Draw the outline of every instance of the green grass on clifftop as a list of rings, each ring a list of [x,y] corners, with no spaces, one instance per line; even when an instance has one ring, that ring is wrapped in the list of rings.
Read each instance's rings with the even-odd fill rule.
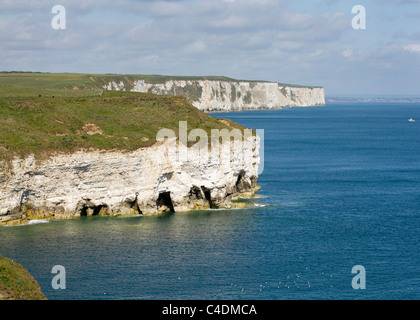
[[[38,94],[26,95],[18,94],[14,96],[6,93],[0,94],[0,160],[9,161],[16,156],[23,157],[32,154],[39,158],[45,158],[57,152],[68,153],[83,149],[118,150],[132,150],[152,145],[156,140],[156,133],[163,128],[171,129],[178,133],[179,121],[188,121],[188,131],[198,127],[205,130],[210,134],[210,129],[236,128],[243,129],[243,127],[228,120],[222,121],[202,112],[190,104],[184,97],[176,96],[164,96],[149,94],[105,91],[101,94],[85,96],[69,95],[67,91],[58,89],[50,93],[43,91],[41,99]]]
[[[131,74],[127,75],[119,74],[85,74],[63,73],[19,72],[0,72],[0,96],[32,96],[35,94],[60,94],[63,89],[66,96],[84,96],[95,95],[102,91],[105,85],[114,82],[118,84],[122,82],[124,85],[124,91],[131,91],[136,81],[143,80],[148,83],[155,84],[164,83],[170,80],[203,80],[218,81],[237,82],[241,81],[250,82],[268,82],[270,81],[252,80],[240,80],[222,76],[179,76],[157,75],[149,75]],[[295,87],[309,87],[299,85],[287,84],[279,84],[283,86]],[[308,86],[312,89],[317,87]]]
[[[16,263],[9,259],[0,256],[0,300],[46,300],[46,298],[42,292],[38,283],[21,265]]]
[[[201,77],[195,76],[176,76],[154,75],[131,75],[109,74],[83,74],[61,73],[35,73],[29,72],[25,73],[15,72],[0,72],[0,97],[32,96],[35,94],[64,94],[67,96],[85,96],[96,95],[103,90],[103,86],[111,82],[124,83],[125,91],[130,91],[133,87],[136,80],[143,80],[151,84],[164,83],[170,80],[201,80],[230,81],[238,81],[227,77],[219,76],[205,76]]]

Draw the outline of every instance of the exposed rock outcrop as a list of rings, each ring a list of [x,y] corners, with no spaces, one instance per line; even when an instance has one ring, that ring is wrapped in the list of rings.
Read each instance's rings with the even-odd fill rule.
[[[231,200],[240,193],[252,192],[257,189],[258,168],[260,160],[259,149],[259,138],[254,136],[244,141],[240,150],[232,143],[230,160],[225,164],[215,157],[204,158],[198,147],[188,147],[188,158],[184,161],[174,161],[169,150],[169,141],[131,152],[113,151],[81,151],[71,154],[62,154],[53,156],[46,160],[38,161],[33,157],[14,160],[9,169],[0,171],[0,224],[24,223],[32,219],[55,218],[68,218],[84,216],[109,215],[152,214],[171,211],[178,212],[201,208],[230,208],[232,204]],[[250,157],[243,157],[245,148]]]

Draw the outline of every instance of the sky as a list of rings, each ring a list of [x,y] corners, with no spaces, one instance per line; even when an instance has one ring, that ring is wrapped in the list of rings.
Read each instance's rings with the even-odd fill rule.
[[[309,0],[295,1],[273,0],[170,0],[162,1],[140,0],[0,0],[0,70],[84,73],[150,74],[201,76],[217,75],[246,80],[262,80],[305,85],[324,86],[327,96],[420,96],[420,0]],[[364,6],[366,14],[366,29],[354,29],[352,23],[360,12],[351,13],[355,5]],[[52,23],[54,19],[63,26],[64,19],[57,21],[57,15],[64,13],[51,10],[56,4],[65,8],[65,29],[55,29]]]

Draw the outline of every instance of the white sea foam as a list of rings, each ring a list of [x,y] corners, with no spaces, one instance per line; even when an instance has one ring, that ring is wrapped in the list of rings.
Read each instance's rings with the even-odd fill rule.
[[[115,217],[118,219],[132,218],[135,217],[133,218],[138,217],[143,217],[143,215],[139,214],[136,214],[132,215],[125,215]]]
[[[35,220],[31,220],[27,223],[30,224],[35,224],[48,223],[51,221],[47,219],[33,219]]]
[[[244,208],[230,207],[232,208],[208,208],[203,211],[221,211],[236,210],[240,210]]]
[[[38,224],[48,223],[51,221],[47,219],[33,219],[35,220],[31,220],[27,223],[25,224],[9,225],[4,226],[6,227],[21,227],[29,225]]]

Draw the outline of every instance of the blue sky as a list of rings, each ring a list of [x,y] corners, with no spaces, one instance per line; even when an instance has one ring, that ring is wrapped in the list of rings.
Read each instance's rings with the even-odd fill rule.
[[[320,85],[325,87],[327,96],[372,95],[420,96],[420,0],[371,0],[359,1],[329,0],[295,1],[273,0],[176,0],[168,1],[124,0],[37,0],[0,0],[0,70],[20,70],[54,72],[189,75],[222,75],[239,79],[264,80],[309,85]],[[51,10],[58,3],[66,8],[66,30],[54,30],[51,26],[52,15]],[[366,9],[366,30],[353,30],[351,23],[354,16],[351,11],[354,5],[363,5]]]

